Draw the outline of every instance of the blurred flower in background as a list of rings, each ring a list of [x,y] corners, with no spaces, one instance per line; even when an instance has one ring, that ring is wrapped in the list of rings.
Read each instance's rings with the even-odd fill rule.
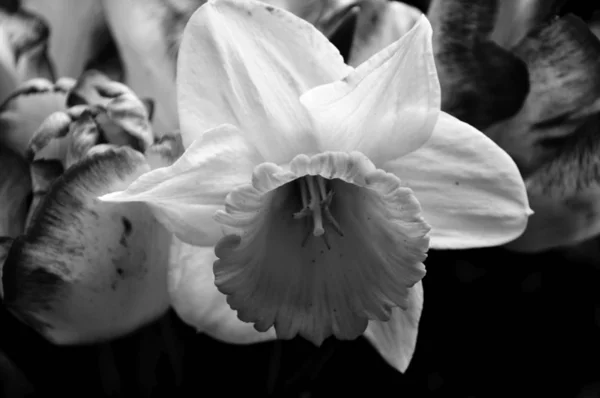
[[[0,113],[0,123],[3,127],[3,139],[14,152],[25,156],[30,179],[20,179],[22,192],[31,191],[32,201],[26,212],[30,215],[17,221],[26,224],[25,230],[8,236],[14,238],[5,258],[3,279],[5,305],[49,340],[62,344],[67,344],[97,341],[126,333],[163,314],[168,308],[166,277],[171,235],[158,224],[143,204],[109,205],[97,201],[96,197],[125,184],[139,171],[167,165],[177,158],[180,144],[176,137],[167,135],[156,141],[150,126],[148,107],[129,88],[95,71],[87,71],[77,82],[64,78],[55,84],[39,79],[27,84],[5,104],[10,114]],[[26,130],[39,115],[39,110],[30,106],[52,97],[55,107],[35,130]],[[10,217],[24,216],[23,203],[28,203],[21,194],[20,213],[10,212]],[[26,136],[31,137],[26,148],[21,147]]]
[[[565,1],[540,1],[498,2],[487,0],[475,4],[460,0],[440,1],[433,1],[428,13],[434,27],[434,45],[442,89],[442,109],[479,128],[509,153],[516,162],[526,182],[534,214],[524,235],[507,246],[513,250],[532,252],[572,246],[594,237],[600,233],[600,221],[598,203],[598,186],[595,177],[598,122],[600,113],[600,42],[587,25],[580,19],[571,15],[550,19]]]

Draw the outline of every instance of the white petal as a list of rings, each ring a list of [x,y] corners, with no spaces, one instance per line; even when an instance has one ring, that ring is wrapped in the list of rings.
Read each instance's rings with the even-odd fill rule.
[[[455,249],[497,246],[517,238],[525,229],[530,211],[524,183],[515,164],[510,156],[478,130],[447,114],[442,111],[430,140],[419,150],[385,165],[384,169],[393,172],[413,190],[423,209],[423,217],[431,226],[431,247],[437,249]]]
[[[405,372],[412,358],[416,346],[419,322],[423,306],[423,301],[424,295],[422,281],[413,286],[409,291],[408,306],[406,310],[399,308],[394,308],[390,320],[386,322],[374,321],[370,321],[364,335],[367,339],[377,350],[384,359],[393,367],[401,372]]]
[[[177,82],[180,123],[185,147],[202,135],[204,131],[224,123],[233,124],[241,128],[268,161],[279,162],[288,161],[298,153],[315,152],[315,142],[310,119],[299,101],[299,95],[313,87],[340,79],[347,74],[348,69],[339,53],[328,40],[311,25],[288,12],[265,4],[253,1],[214,0],[204,5],[192,16],[185,30],[179,54]]]
[[[142,176],[131,184],[126,190],[103,196],[101,200],[115,202],[147,202],[155,212],[157,218],[182,240],[191,244],[211,246],[215,244],[222,235],[220,227],[213,219],[213,215],[224,206],[226,195],[237,186],[248,183],[251,179],[252,171],[255,166],[263,161],[261,157],[238,129],[233,126],[221,126],[205,133],[200,140],[194,142],[173,166],[156,169]]]
[[[244,344],[276,339],[273,327],[265,332],[257,332],[252,325],[239,320],[236,313],[227,303],[225,295],[219,292],[214,282],[214,276],[212,268],[213,262],[217,259],[214,253],[214,248],[194,246],[179,242],[174,245],[169,273],[169,289],[173,307],[181,319],[201,332],[228,343]]]
[[[416,24],[423,13],[416,8],[402,2],[390,1],[370,1],[362,3],[357,19],[355,32],[352,41],[352,45],[349,53],[348,64],[355,67],[368,60],[372,56],[402,37],[405,34]]]
[[[377,167],[385,162],[416,150],[429,139],[440,109],[440,90],[436,72],[431,44],[431,27],[424,15],[417,24],[403,37],[374,56],[341,81],[318,87],[304,94],[300,99],[314,118],[321,150],[346,151],[355,150],[364,153]]]

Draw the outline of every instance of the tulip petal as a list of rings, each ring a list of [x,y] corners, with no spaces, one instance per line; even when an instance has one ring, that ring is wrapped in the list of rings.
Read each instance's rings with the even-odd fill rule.
[[[82,74],[68,96],[67,101],[67,106],[74,106],[83,104],[106,111],[106,115],[102,115],[103,112],[96,112],[95,118],[103,127],[103,134],[106,141],[119,145],[128,145],[144,153],[153,142],[153,134],[148,110],[146,106],[135,94],[130,88],[123,84],[112,80],[102,73],[95,70],[90,70]]]
[[[484,132],[512,156],[523,174],[527,176],[545,163],[552,160],[566,145],[565,144],[587,120],[588,116],[600,112],[600,42],[581,19],[572,15],[568,15],[541,26],[529,34],[513,51],[527,64],[530,76],[530,90],[521,110],[512,117],[487,128]]]
[[[29,166],[23,158],[6,148],[0,146],[0,237],[15,237],[21,234],[23,231],[29,205],[30,196],[32,192],[31,180],[29,174]]]
[[[510,156],[479,131],[442,111],[432,137],[421,149],[387,164],[383,168],[394,173],[413,190],[422,207],[423,217],[431,227],[431,249],[461,249],[501,245],[516,238],[524,231],[530,212],[524,183],[515,164]]]
[[[400,308],[393,308],[390,320],[386,322],[376,321],[370,321],[364,336],[376,349],[389,365],[401,372],[405,372],[413,356],[416,346],[419,322],[423,306],[423,301],[424,295],[422,282],[418,282],[409,290],[409,294],[406,311]]]
[[[348,59],[348,64],[355,67],[366,61],[372,56],[394,42],[399,39],[411,29],[417,22],[422,14],[418,9],[402,2],[389,1],[385,0],[373,0],[362,3],[357,18],[356,26],[352,41]]]
[[[42,160],[34,160],[30,165],[30,175],[33,195],[25,223],[25,227],[29,225],[34,213],[44,197],[48,194],[53,183],[57,179],[63,174],[64,170],[62,162],[58,160]]]
[[[513,54],[491,41],[489,37],[493,28],[495,13],[498,5],[505,2],[493,0],[433,0],[427,14],[433,27],[433,44],[442,92],[442,110],[480,129],[486,128],[492,124],[515,114],[522,105],[528,91],[528,76],[527,69],[523,61]],[[507,3],[513,3],[518,0],[512,0]]]
[[[534,30],[537,26],[546,22],[560,12],[560,8],[566,3],[566,0],[515,0],[511,1],[498,1],[495,25],[490,37],[494,41],[506,49],[511,49],[521,41],[529,32]]]
[[[172,258],[169,273],[169,290],[173,307],[181,319],[201,332],[228,343],[241,344],[253,343],[275,339],[275,333],[273,327],[265,332],[259,332],[255,330],[252,324],[244,322],[238,319],[236,311],[232,310],[226,300],[226,296],[219,291],[215,285],[215,279],[212,266],[216,258],[213,247],[202,247],[189,245],[176,240],[172,253]]]
[[[180,123],[184,144],[188,146],[205,131],[225,123],[234,124],[245,132],[266,160],[279,163],[288,161],[298,153],[313,153],[316,147],[309,116],[298,100],[302,93],[318,85],[332,82],[345,76],[349,70],[339,53],[328,40],[311,25],[288,12],[256,1],[215,0],[203,5],[191,18],[184,32],[179,55],[177,80]]]
[[[62,80],[53,85],[50,81],[43,79],[34,79],[23,84],[17,91],[12,94],[0,108],[0,143],[25,156],[30,140],[46,118],[54,112],[64,110],[66,106],[65,102],[70,81]]]
[[[415,150],[425,143],[430,137],[440,109],[440,93],[431,46],[431,27],[425,17],[421,17],[416,26],[399,40],[374,56],[342,80],[315,88],[304,94],[300,99],[314,118],[318,136],[320,151],[350,151],[354,150],[364,153],[377,166]]]
[[[99,195],[126,187],[132,180],[150,169],[142,155],[126,147],[85,158],[67,171],[55,182],[37,210],[25,234],[15,239],[6,259],[3,280],[7,307],[46,338],[57,344],[70,344],[94,342],[125,334],[164,313],[169,305],[166,277],[172,235],[161,226],[143,204],[104,203],[96,199]]]
[[[124,191],[112,193],[101,198],[101,200],[113,202],[144,202],[150,204],[156,215],[177,237],[185,242],[202,246],[213,246],[222,236],[221,227],[212,219],[216,211],[223,208],[226,195],[237,186],[251,181],[252,171],[256,165],[263,162],[255,147],[247,141],[243,134],[235,126],[223,125],[207,132],[190,146],[177,162],[171,166],[157,169],[141,177]]]
[[[587,122],[570,137],[556,157],[539,168],[525,180],[531,206],[535,212],[530,219],[525,233],[517,239],[507,245],[509,249],[522,252],[538,252],[555,248],[575,245],[600,234],[600,180],[596,171],[600,165],[597,154],[600,150],[600,113],[588,118]]]

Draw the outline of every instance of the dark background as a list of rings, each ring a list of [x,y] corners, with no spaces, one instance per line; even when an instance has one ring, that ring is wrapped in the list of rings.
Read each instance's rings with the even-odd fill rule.
[[[127,337],[105,344],[81,347],[57,347],[48,343],[0,307],[0,395],[15,396],[188,396],[329,397],[336,396],[463,397],[536,397],[541,396],[576,397],[600,397],[600,260],[592,253],[600,253],[597,242],[589,242],[585,250],[557,251],[534,255],[519,255],[499,248],[467,251],[431,251],[426,263],[428,272],[424,280],[425,302],[415,356],[407,372],[402,375],[389,367],[363,338],[349,343],[328,339],[320,349],[301,339],[242,346],[222,344],[185,326],[173,313]],[[574,12],[586,20],[598,6],[584,0],[567,2],[560,14]],[[414,1],[424,8],[428,1]]]

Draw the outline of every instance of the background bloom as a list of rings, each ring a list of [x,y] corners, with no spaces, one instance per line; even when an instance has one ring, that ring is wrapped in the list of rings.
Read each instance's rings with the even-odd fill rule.
[[[534,211],[525,233],[507,247],[517,251],[534,252],[574,246],[597,235],[599,231],[596,184],[586,176],[594,174],[596,142],[592,137],[598,123],[598,39],[581,19],[568,15],[545,22],[561,6],[561,2],[520,1],[503,4],[487,1],[474,8],[467,1],[433,1],[428,13],[434,27],[434,48],[442,86],[442,109],[478,127],[512,156],[525,179],[531,204]]]
[[[143,204],[107,205],[94,198],[124,184],[141,172],[170,164],[179,154],[180,143],[173,137],[166,136],[155,143],[146,107],[129,88],[91,70],[75,82],[62,81],[55,85],[42,81],[33,82],[28,95],[43,98],[50,96],[58,111],[49,114],[31,136],[26,151],[19,147],[35,120],[26,107],[29,99],[14,100],[10,118],[7,112],[0,114],[0,120],[5,122],[8,140],[23,158],[19,157],[30,170],[31,184],[26,191],[34,194],[30,205],[13,187],[6,197],[19,200],[22,211],[9,213],[13,219],[20,215],[22,224],[26,222],[26,230],[7,235],[11,238],[3,241],[3,280],[5,305],[47,339],[59,344],[87,343],[110,338],[127,333],[163,314],[169,307],[166,280],[166,270],[169,259],[171,236],[154,218]],[[35,99],[33,103],[43,103],[42,99]],[[29,213],[26,221],[24,212]]]

